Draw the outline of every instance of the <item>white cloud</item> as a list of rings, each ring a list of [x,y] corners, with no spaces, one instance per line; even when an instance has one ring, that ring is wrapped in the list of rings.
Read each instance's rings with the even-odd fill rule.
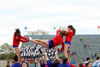
[[[98,32],[97,32],[97,28],[98,24],[100,27],[100,1],[98,0],[28,0],[0,0],[0,31],[3,31],[1,32],[0,33],[0,39],[3,39],[0,42],[1,43],[7,42],[9,40],[10,44],[11,43],[13,34],[15,28],[20,28],[22,32],[23,35],[24,33],[24,26],[26,26],[30,29],[28,30],[33,30],[40,29],[45,30],[50,32],[50,34],[55,34],[54,31],[53,27],[57,27],[61,26],[65,27],[71,24],[74,25],[77,31],[77,34],[94,34],[95,32],[100,33]],[[5,37],[2,37],[3,36]]]

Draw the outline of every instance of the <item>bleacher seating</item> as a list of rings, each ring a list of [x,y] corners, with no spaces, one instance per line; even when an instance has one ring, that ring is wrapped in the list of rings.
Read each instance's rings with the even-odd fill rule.
[[[72,51],[76,51],[77,54],[72,56],[71,59],[71,60],[77,62],[75,63],[79,62],[82,62],[86,57],[90,57],[91,54],[98,54],[99,56],[100,52],[100,35],[76,35],[73,37],[72,44],[70,49],[71,53]],[[32,35],[30,36],[34,39],[48,39],[49,40],[53,38],[55,36],[53,35]],[[28,46],[26,45],[30,46],[35,45],[31,42],[27,42],[29,43],[24,43],[25,46]],[[90,44],[90,47],[84,48],[84,44]],[[82,39],[84,40],[80,41],[80,37],[84,38]],[[26,37],[27,37],[27,36],[26,35]],[[65,38],[65,37],[64,36],[64,38]]]

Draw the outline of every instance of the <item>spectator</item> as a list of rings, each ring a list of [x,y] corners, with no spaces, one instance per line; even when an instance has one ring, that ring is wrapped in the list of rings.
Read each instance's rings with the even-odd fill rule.
[[[90,58],[88,57],[87,56],[85,63],[84,61],[84,65],[89,62],[90,62]]]
[[[21,67],[29,67],[28,63],[24,62],[23,61]]]
[[[84,38],[80,37],[80,41],[84,40],[82,39]]]
[[[95,57],[95,54],[91,54],[91,57],[94,61]]]
[[[9,60],[7,60],[7,64],[6,67],[11,67],[10,64]]]
[[[71,53],[69,49],[68,53]]]
[[[88,67],[92,67],[92,65],[89,61],[89,63],[86,63],[85,66]]]
[[[88,57],[87,57],[85,62],[84,63],[85,66],[88,67],[92,67],[91,59]]]
[[[88,45],[84,44],[84,48],[88,47],[86,46]]]
[[[94,54],[96,58],[97,56],[96,52],[95,54]]]
[[[18,55],[14,56],[14,64],[10,67],[21,67],[21,63],[18,62],[18,56],[16,56]]]
[[[90,44],[87,44],[88,47],[90,47]]]
[[[5,66],[8,67],[10,67],[10,65]]]
[[[70,58],[72,55],[70,52],[69,54]]]
[[[63,59],[63,63],[58,65],[58,67],[71,67],[67,62],[68,60],[65,56]]]
[[[77,54],[76,51],[72,51],[72,55],[76,55]]]
[[[100,67],[100,57],[97,57],[95,62],[93,63],[93,67]]]

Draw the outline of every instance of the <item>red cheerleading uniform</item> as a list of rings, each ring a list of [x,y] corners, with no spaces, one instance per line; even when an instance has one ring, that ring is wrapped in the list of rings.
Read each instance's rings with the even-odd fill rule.
[[[62,44],[62,49],[60,50],[63,50],[64,46],[63,40],[63,36],[58,34],[61,32],[58,30],[56,32],[56,37],[52,39],[53,43],[53,47],[55,47],[61,44]]]
[[[73,33],[74,33],[72,29],[67,35],[66,33],[66,36],[65,43],[66,41],[71,42],[73,37]]]
[[[13,47],[18,47],[20,42],[28,42],[28,38],[24,37],[20,35],[21,36],[18,36],[14,34],[13,39]],[[23,40],[26,39],[27,39],[27,41]]]

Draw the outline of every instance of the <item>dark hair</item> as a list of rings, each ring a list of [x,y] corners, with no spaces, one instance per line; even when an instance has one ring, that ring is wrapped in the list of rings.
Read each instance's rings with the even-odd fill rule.
[[[60,63],[56,58],[54,61],[54,67],[58,67],[59,62]]]
[[[6,67],[10,67],[9,59],[8,61],[7,59],[7,63]]]
[[[76,29],[71,25],[69,25],[68,28],[72,29],[74,31],[73,35],[75,35],[76,31]]]
[[[6,67],[10,67],[10,65],[6,65]]]
[[[20,35],[20,29],[15,29],[16,31],[15,30],[15,34],[16,36],[18,32]]]
[[[68,57],[64,57],[63,59],[63,63],[66,63],[68,59],[66,58]]]
[[[91,59],[89,58],[88,56],[86,59],[87,61]]]
[[[17,62],[18,60],[18,56],[16,54],[14,57],[14,61]]]
[[[98,60],[100,59],[100,57],[95,58]]]
[[[29,67],[28,63],[27,63],[23,61],[21,65],[21,67],[22,67],[22,64],[25,63],[27,64],[27,67]]]
[[[91,63],[89,62],[84,65],[87,67],[89,67],[87,66]]]
[[[79,63],[79,67],[82,67],[84,65],[81,63]]]

